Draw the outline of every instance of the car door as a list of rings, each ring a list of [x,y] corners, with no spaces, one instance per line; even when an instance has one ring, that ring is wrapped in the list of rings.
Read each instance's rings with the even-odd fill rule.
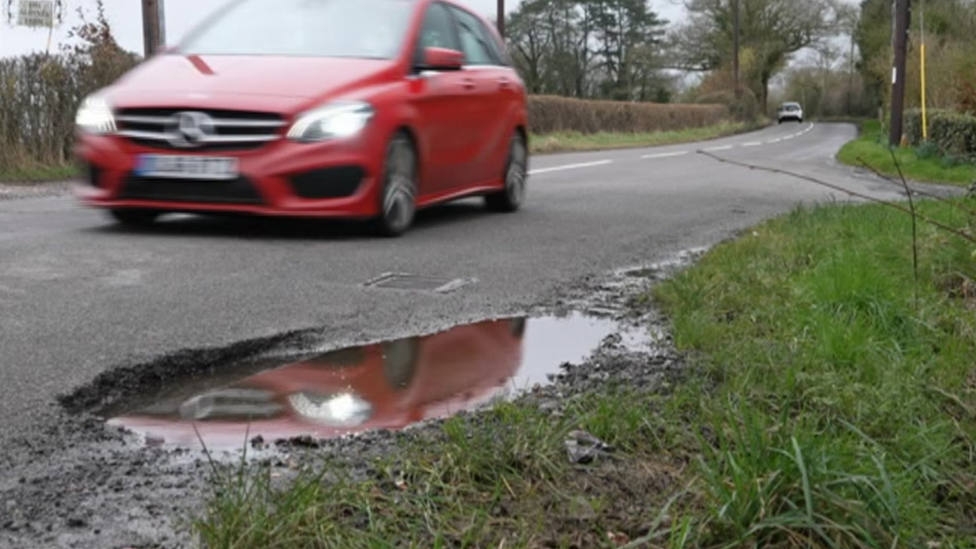
[[[411,75],[410,89],[419,121],[416,130],[419,136],[423,169],[419,193],[425,196],[440,194],[448,191],[456,185],[468,181],[458,176],[465,171],[467,151],[470,147],[470,129],[477,127],[477,101],[464,70],[456,71],[424,71]],[[422,65],[424,48],[435,47],[461,50],[453,17],[446,5],[440,2],[434,2],[428,6],[416,41],[414,56],[415,65]]]
[[[514,117],[523,107],[526,90],[522,80],[514,68],[505,48],[505,43],[499,34],[482,19],[478,19],[477,23],[485,43],[489,48],[494,63],[483,67],[485,79],[493,96],[488,129],[484,137],[483,145],[490,154],[488,158],[486,167],[489,179],[502,177],[509,152],[510,139],[514,128]]]
[[[468,11],[452,5],[451,10],[455,18],[461,48],[465,55],[465,63],[464,72],[477,102],[472,117],[475,121],[464,141],[465,149],[463,153],[464,165],[464,180],[469,184],[485,183],[500,176],[502,172],[495,160],[500,131],[507,118],[501,105],[504,95],[500,84],[499,61],[496,57],[480,20]]]

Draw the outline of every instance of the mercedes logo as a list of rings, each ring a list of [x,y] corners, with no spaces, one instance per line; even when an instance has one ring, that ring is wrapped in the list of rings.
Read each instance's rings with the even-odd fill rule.
[[[199,147],[208,136],[214,135],[215,131],[213,119],[207,114],[200,112],[179,112],[172,117],[168,128],[169,138],[169,143],[174,146],[184,148]]]

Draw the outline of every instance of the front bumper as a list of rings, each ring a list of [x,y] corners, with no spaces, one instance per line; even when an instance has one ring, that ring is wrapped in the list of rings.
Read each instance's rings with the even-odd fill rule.
[[[236,180],[210,180],[145,178],[134,173],[138,156],[143,153],[162,154],[195,154],[191,152],[156,150],[140,146],[121,137],[78,134],[74,153],[84,169],[85,183],[76,187],[76,195],[84,204],[99,208],[124,209],[128,208],[149,209],[167,212],[238,213],[273,216],[369,218],[378,214],[377,180],[382,168],[382,148],[372,147],[367,133],[347,140],[308,144],[279,140],[254,150],[198,153],[210,156],[233,156],[238,159],[240,174]]]

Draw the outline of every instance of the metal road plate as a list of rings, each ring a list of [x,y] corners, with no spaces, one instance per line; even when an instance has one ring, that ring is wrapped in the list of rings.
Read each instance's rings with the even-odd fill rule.
[[[453,278],[417,275],[404,273],[386,273],[365,283],[366,287],[402,290],[427,291],[439,293],[446,293],[475,282],[474,279]]]

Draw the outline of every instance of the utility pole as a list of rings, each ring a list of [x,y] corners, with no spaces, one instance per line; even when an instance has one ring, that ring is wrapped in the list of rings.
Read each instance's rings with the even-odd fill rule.
[[[147,58],[153,55],[159,47],[163,46],[166,42],[165,33],[165,0],[141,0],[142,4],[143,31],[144,37],[144,56]]]
[[[740,82],[740,46],[739,42],[740,36],[740,0],[734,0],[733,4],[733,51],[734,91],[736,99],[740,98],[741,91]]]
[[[504,38],[505,36],[505,0],[497,0],[497,27],[500,35]]]
[[[892,92],[890,122],[889,146],[894,147],[900,145],[903,129],[903,118],[907,48],[907,37],[909,21],[910,0],[894,0],[894,32],[893,36],[894,52],[894,63],[892,71]]]

